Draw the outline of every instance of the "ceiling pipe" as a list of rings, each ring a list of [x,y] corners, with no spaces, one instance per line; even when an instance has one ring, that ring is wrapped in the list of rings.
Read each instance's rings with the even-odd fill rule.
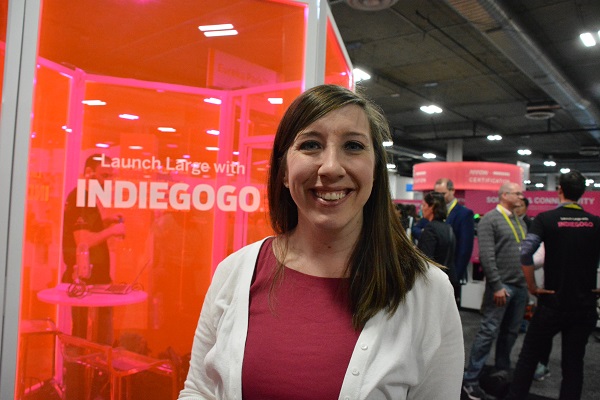
[[[423,156],[424,151],[419,151],[399,145],[395,145],[391,147],[386,147],[386,152],[393,155],[400,157],[407,157],[415,160],[426,161],[433,161],[430,159],[428,159]],[[436,161],[444,161],[447,159],[443,156],[438,156],[436,153]]]
[[[544,53],[534,42],[510,17],[508,11],[501,7],[501,2],[494,0],[446,0],[447,4],[466,19],[472,26],[484,34],[490,41],[497,48],[565,110],[582,126],[588,128],[591,135],[600,143],[600,112],[596,106],[584,98],[578,91],[548,58]]]
[[[594,130],[591,128],[579,128],[577,129],[571,129],[535,131],[524,131],[516,133],[506,134],[501,135],[505,138],[513,138],[542,135],[555,135],[570,134],[589,133]],[[466,130],[465,133],[461,135],[448,135],[436,138],[420,137],[416,138],[412,137],[408,138],[405,136],[402,140],[409,141],[415,141],[422,142],[446,140],[463,139],[463,140],[480,139],[486,139],[488,134],[478,135],[469,134]]]

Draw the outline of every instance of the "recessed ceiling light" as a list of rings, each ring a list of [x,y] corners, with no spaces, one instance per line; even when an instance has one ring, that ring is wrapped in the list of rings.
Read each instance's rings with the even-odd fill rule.
[[[596,45],[596,41],[593,36],[590,32],[587,32],[580,34],[580,38],[583,43],[586,47],[591,47]]]
[[[205,148],[207,149],[205,150],[212,151],[219,151],[219,147],[216,147],[210,146]]]
[[[543,188],[544,186],[544,184],[542,183],[536,183],[535,186],[537,188]]]
[[[99,148],[109,148],[110,146],[109,144],[105,143],[97,143],[95,146]]]
[[[385,141],[381,144],[385,147],[392,147],[393,145],[393,141]]]
[[[493,141],[498,141],[502,140],[502,136],[500,135],[495,134],[493,135],[488,135],[487,138],[488,140]]]
[[[561,168],[560,171],[563,174],[569,173],[571,171],[570,168]]]
[[[218,130],[210,129],[212,130],[207,130],[206,133],[210,135],[218,136],[220,133],[220,131]]]
[[[130,120],[135,120],[139,119],[139,116],[130,114],[123,113],[125,114],[119,114],[119,118]]]
[[[212,98],[206,98],[205,97],[204,102],[212,104],[220,105],[222,103],[221,99],[210,97]]]
[[[520,155],[524,155],[528,156],[532,154],[531,150],[527,149],[518,149],[517,152]]]
[[[435,159],[436,157],[436,155],[432,153],[423,153],[423,155],[422,156],[427,159]]]
[[[99,100],[84,100],[81,102],[85,105],[92,106],[101,106],[106,105],[106,102]]]
[[[365,80],[367,80],[371,78],[371,75],[364,71],[358,68],[354,68],[353,70],[353,74],[355,82],[359,82]]]
[[[399,0],[346,0],[349,6],[356,9],[366,11],[377,11],[385,9],[390,7]]]
[[[547,160],[543,162],[544,165],[548,167],[552,167],[556,166],[556,162],[551,160]]]
[[[271,104],[276,105],[283,104],[283,99],[281,98],[268,98],[268,102]]]
[[[176,132],[176,129],[171,127],[158,127],[157,129],[162,132],[167,132],[169,133]]]
[[[233,36],[238,34],[238,30],[222,30],[218,31],[212,31],[204,32],[205,37],[212,37],[229,36]]]
[[[425,106],[421,106],[420,109],[420,110],[428,114],[437,114],[442,113],[442,109],[439,107],[435,105],[429,105]]]
[[[231,24],[217,24],[213,25],[203,25],[198,27],[199,30],[203,32],[221,30],[229,30],[233,29],[234,26]]]

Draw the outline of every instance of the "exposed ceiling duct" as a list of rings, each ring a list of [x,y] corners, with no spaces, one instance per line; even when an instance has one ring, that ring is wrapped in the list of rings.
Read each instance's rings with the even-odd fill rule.
[[[562,108],[570,113],[583,127],[590,128],[591,135],[600,143],[600,112],[597,107],[581,96],[579,92],[547,57],[544,53],[522,29],[515,23],[496,0],[445,0],[448,4],[464,17],[471,25],[483,33],[494,45],[532,80],[537,84]]]
[[[561,108],[556,104],[541,103],[539,104],[531,103],[526,106],[526,112],[525,117],[529,119],[536,120],[547,120],[555,116],[555,110]]]

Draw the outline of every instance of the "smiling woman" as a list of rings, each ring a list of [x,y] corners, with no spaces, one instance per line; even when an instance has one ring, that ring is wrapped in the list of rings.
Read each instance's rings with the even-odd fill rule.
[[[343,237],[350,244],[355,242],[360,232],[356,227],[362,224],[362,210],[371,193],[374,179],[375,156],[367,117],[363,109],[356,105],[348,105],[331,112],[308,126],[298,134],[286,154],[286,161],[284,183],[298,209],[299,224],[295,234],[303,235],[326,240],[337,235]],[[342,274],[346,268],[343,261],[339,267]],[[301,228],[312,232],[298,232]],[[328,265],[334,269],[336,265]],[[295,268],[288,263],[288,267]],[[321,271],[326,274],[330,271]]]
[[[248,246],[231,255],[219,265],[205,300],[195,338],[190,369],[181,398],[307,399],[336,398],[357,398],[434,399],[459,398],[464,351],[462,330],[452,288],[446,275],[415,249],[395,215],[390,193],[383,142],[390,138],[388,124],[378,107],[361,95],[339,86],[323,85],[305,91],[289,106],[278,127],[271,157],[268,187],[271,224],[277,234]]]

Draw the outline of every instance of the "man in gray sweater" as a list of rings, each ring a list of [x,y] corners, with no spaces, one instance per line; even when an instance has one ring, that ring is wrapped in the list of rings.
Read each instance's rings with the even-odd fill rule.
[[[463,379],[463,392],[467,398],[474,400],[485,398],[485,395],[479,386],[479,378],[488,358],[493,342],[496,338],[495,369],[501,375],[506,374],[510,367],[510,353],[515,342],[523,319],[525,307],[528,301],[527,286],[520,263],[520,248],[528,229],[513,211],[521,204],[523,197],[519,184],[507,182],[499,188],[499,204],[483,216],[478,225],[477,231],[480,261],[485,275],[486,285],[481,310],[483,316],[479,330],[474,340]]]

